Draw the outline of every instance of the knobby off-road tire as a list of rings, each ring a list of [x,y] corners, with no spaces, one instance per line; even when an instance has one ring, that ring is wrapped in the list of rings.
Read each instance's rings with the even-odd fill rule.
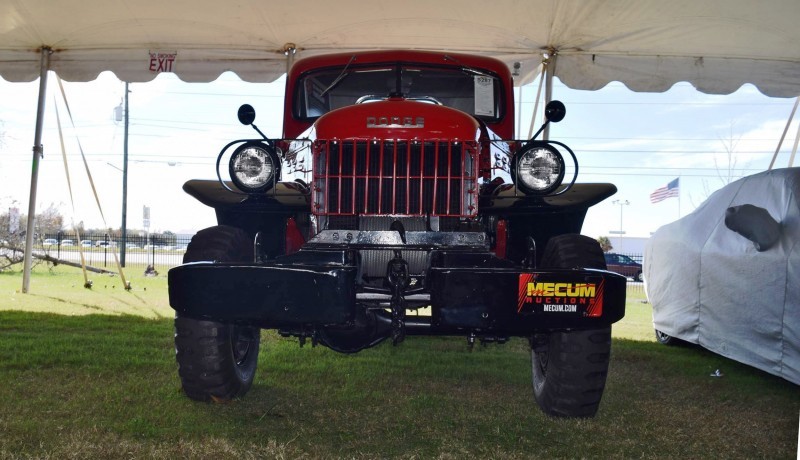
[[[560,331],[534,335],[531,339],[532,378],[534,395],[539,406],[547,415],[561,417],[593,417],[597,412],[605,385],[610,357],[611,339],[611,327],[590,330]],[[541,264],[542,268],[592,268],[605,269],[606,265],[603,253],[596,241],[588,237],[575,234],[568,234],[552,238],[546,247]]]
[[[188,397],[195,400],[220,402],[243,396],[251,387],[256,372],[260,340],[260,329],[256,327],[240,326],[209,320],[195,319],[176,312],[175,325],[175,345],[178,370],[183,390]],[[252,242],[245,232],[237,228],[226,226],[215,226],[200,231],[192,239],[183,258],[184,263],[202,261],[229,262],[244,262],[252,260]]]

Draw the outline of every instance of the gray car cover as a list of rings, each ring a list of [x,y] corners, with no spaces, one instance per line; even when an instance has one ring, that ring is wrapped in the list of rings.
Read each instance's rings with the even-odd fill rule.
[[[659,229],[646,244],[643,268],[648,299],[652,303],[654,328],[676,338],[700,345],[709,350],[781,377],[800,385],[800,167],[769,171],[746,177],[727,185],[713,194],[692,213]]]

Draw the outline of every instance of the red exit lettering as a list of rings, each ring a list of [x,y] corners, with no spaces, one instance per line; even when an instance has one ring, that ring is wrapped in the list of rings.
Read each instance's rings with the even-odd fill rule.
[[[150,52],[149,69],[152,72],[173,72],[173,65],[176,58],[176,53],[154,53]]]

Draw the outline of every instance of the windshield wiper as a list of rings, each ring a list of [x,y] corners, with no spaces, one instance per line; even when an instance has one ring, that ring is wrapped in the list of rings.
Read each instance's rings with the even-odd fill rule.
[[[495,79],[495,76],[480,70],[466,65],[457,59],[453,57],[448,55],[444,55],[444,59],[449,60],[461,66],[460,70],[465,73],[473,75],[481,76]]]
[[[349,74],[347,71],[349,67],[356,57],[355,53],[345,66],[340,74],[334,80],[319,96],[320,97],[324,96],[327,93],[342,81]]]

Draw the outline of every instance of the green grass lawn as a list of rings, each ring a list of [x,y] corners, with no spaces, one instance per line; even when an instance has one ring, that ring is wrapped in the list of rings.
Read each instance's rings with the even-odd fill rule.
[[[68,315],[102,314],[107,315],[131,315],[149,318],[172,318],[175,312],[168,306],[166,276],[152,277],[143,276],[143,268],[125,269],[124,274],[132,289],[126,292],[119,276],[93,273],[88,273],[88,277],[94,286],[90,289],[84,288],[84,280],[81,269],[61,266],[48,269],[41,264],[32,273],[28,294],[21,294],[22,278],[21,272],[0,272],[0,310],[15,310],[33,312],[47,312]]]
[[[58,268],[53,271],[37,270],[31,281],[31,294],[20,294],[20,273],[0,273],[0,458],[188,458],[550,458],[554,457],[621,458],[796,458],[800,393],[796,385],[695,347],[664,347],[654,342],[648,304],[632,293],[626,318],[615,326],[612,360],[606,389],[598,416],[589,420],[549,419],[538,410],[531,391],[529,353],[524,339],[468,350],[464,338],[410,338],[397,348],[387,344],[353,355],[341,355],[321,347],[303,347],[272,332],[263,332],[259,368],[253,388],[244,398],[225,405],[196,403],[181,395],[172,342],[172,310],[167,306],[165,277],[149,278],[128,274],[134,289],[125,293],[117,276],[93,275],[94,288],[86,290],[79,270]],[[717,368],[725,374],[721,379],[708,376]]]

